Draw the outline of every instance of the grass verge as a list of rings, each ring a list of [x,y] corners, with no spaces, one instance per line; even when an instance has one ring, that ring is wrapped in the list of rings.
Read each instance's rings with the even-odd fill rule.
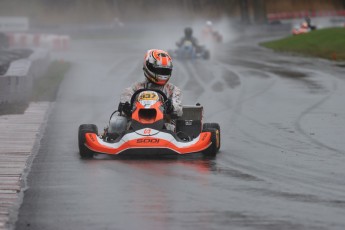
[[[71,65],[70,63],[66,62],[57,61],[53,61],[48,68],[45,75],[35,80],[33,86],[32,92],[30,100],[24,102],[10,103],[0,104],[0,115],[13,114],[23,114],[28,106],[30,101],[55,101],[57,92],[60,84]]]
[[[345,28],[327,28],[329,29],[324,29],[313,31],[312,32],[295,36],[291,36],[279,40],[260,43],[261,46],[272,49],[276,51],[281,51],[286,52],[297,53],[309,56],[313,56],[332,60],[345,61]]]
[[[34,82],[32,94],[31,101],[55,101],[56,96],[59,86],[65,75],[70,68],[71,64],[69,62],[57,61],[53,61],[48,68],[46,74]]]

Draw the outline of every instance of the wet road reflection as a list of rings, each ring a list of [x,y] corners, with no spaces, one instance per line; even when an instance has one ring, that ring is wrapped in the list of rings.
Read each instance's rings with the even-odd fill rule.
[[[91,52],[84,43],[78,47],[79,51],[73,54],[79,64],[63,84],[38,154],[31,169],[24,201],[20,213],[17,229],[143,229],[185,230],[271,229],[331,229],[341,230],[345,229],[344,194],[344,145],[342,132],[345,128],[343,102],[345,87],[342,73],[336,77],[317,69],[317,65],[307,60],[275,55],[258,48],[252,49],[253,44],[245,44],[248,48],[224,46],[224,50],[207,65],[203,62],[187,63],[175,62],[176,79],[184,93],[184,104],[194,104],[199,101],[205,108],[204,118],[211,122],[219,122],[222,129],[222,149],[215,159],[205,159],[199,154],[180,157],[163,157],[121,158],[99,155],[91,160],[80,160],[77,150],[77,130],[80,123],[96,123],[100,129],[114,108],[114,98],[129,82],[138,80],[138,76],[142,76],[141,59],[134,65],[127,64],[134,54],[126,56],[123,42],[113,44],[120,53],[111,50],[105,55],[108,45],[97,44],[102,52],[98,53],[94,43],[90,42]],[[104,58],[113,63],[109,69],[105,68]],[[139,53],[142,47],[139,43],[137,47],[127,44]],[[114,76],[118,67],[120,74]]]

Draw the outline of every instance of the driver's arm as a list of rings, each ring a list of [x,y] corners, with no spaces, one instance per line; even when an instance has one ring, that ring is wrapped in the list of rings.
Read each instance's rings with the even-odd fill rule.
[[[177,47],[181,47],[184,42],[185,38],[184,37],[182,38],[177,42],[176,43]]]
[[[122,103],[129,102],[129,103],[131,102],[131,98],[134,93],[139,89],[142,88],[142,83],[140,82],[136,82],[138,83],[135,83],[131,86],[127,88],[126,87],[120,96],[120,102]]]
[[[200,47],[198,40],[194,37],[193,36],[191,40],[193,45],[193,46],[197,48],[198,50]]]
[[[174,113],[176,113],[176,115],[180,117],[183,113],[182,106],[182,94],[181,90],[177,87],[175,86],[172,92],[173,92],[171,96],[172,103],[174,107]]]

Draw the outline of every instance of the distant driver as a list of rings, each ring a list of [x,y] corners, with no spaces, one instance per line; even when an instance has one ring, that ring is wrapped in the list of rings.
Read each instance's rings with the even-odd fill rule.
[[[179,48],[183,46],[186,42],[191,42],[193,46],[193,47],[198,48],[199,48],[198,40],[193,36],[193,29],[189,27],[186,27],[184,30],[184,37],[183,37],[177,42],[176,43],[176,44]]]

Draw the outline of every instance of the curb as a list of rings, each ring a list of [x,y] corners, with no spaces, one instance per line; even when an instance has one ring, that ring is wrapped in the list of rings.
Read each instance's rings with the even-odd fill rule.
[[[26,187],[26,178],[33,159],[35,154],[38,150],[42,136],[48,117],[51,105],[50,102],[32,102],[23,114],[18,114],[4,115],[0,116],[0,200],[0,230],[4,230],[13,229],[16,221],[18,213],[24,194],[23,194]]]

